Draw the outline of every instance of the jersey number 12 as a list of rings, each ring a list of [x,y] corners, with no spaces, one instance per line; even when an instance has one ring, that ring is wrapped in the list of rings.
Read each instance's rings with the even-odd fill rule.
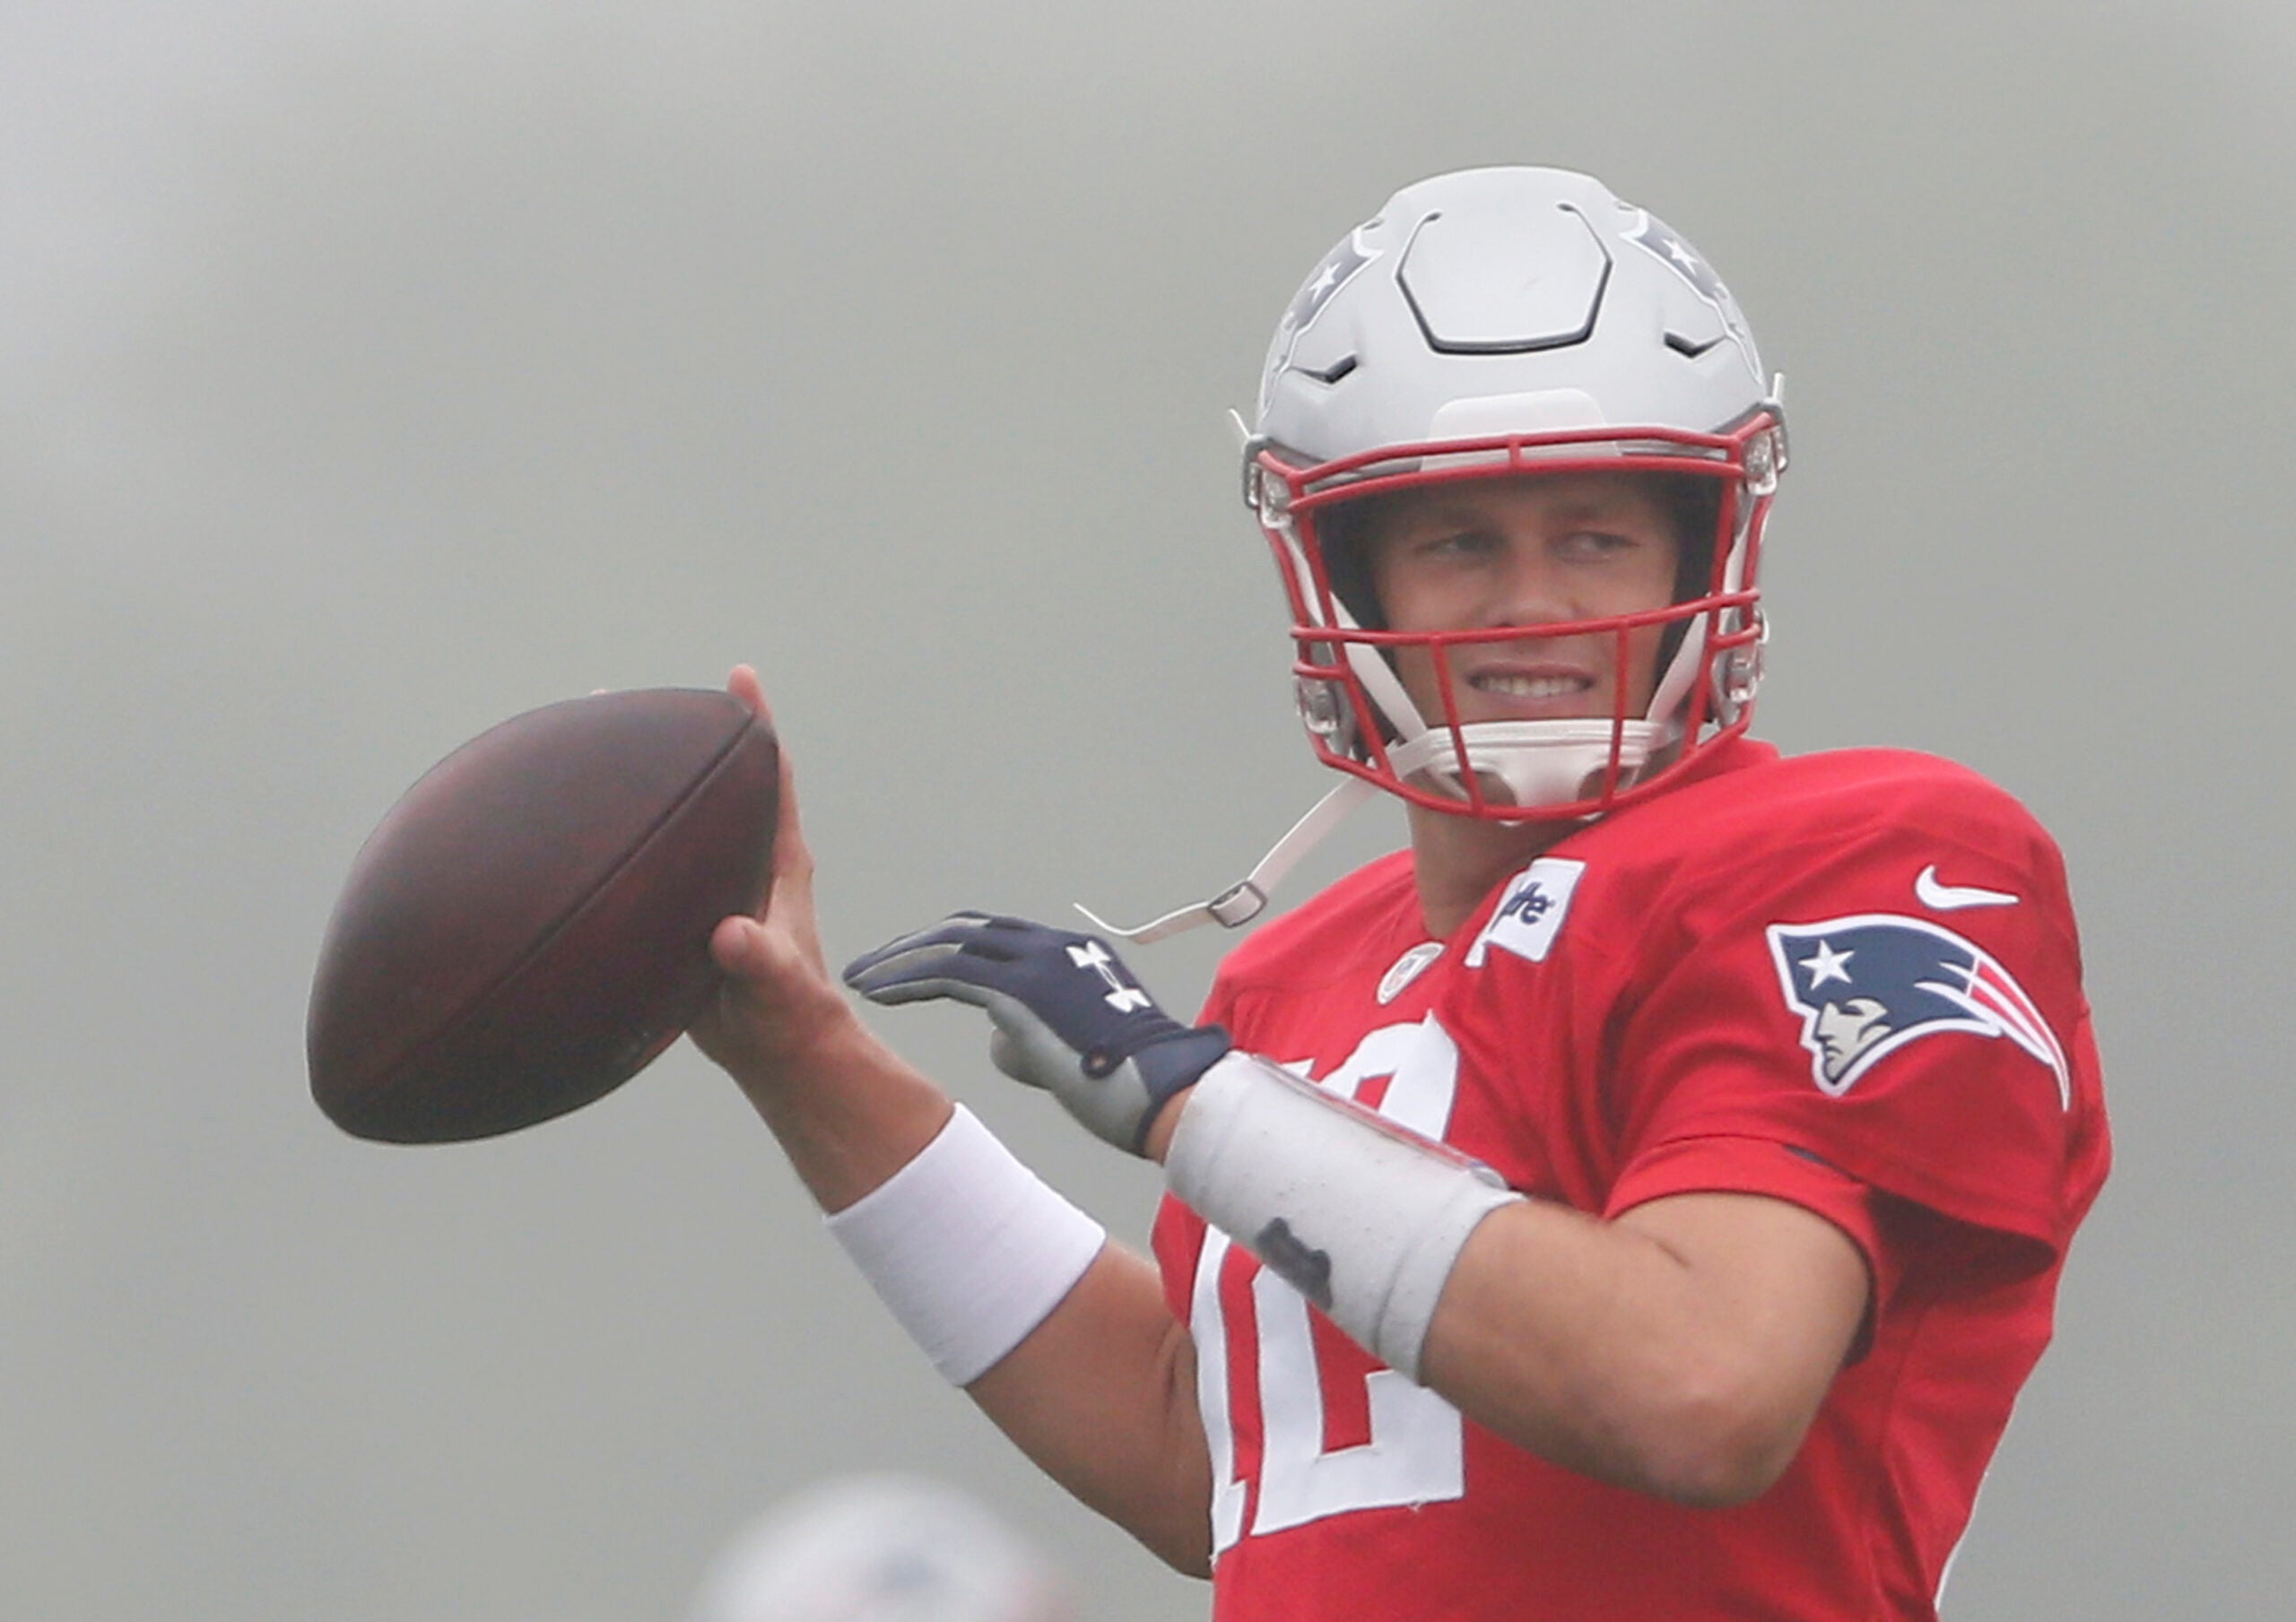
[[[1361,1375],[1370,1440],[1336,1448],[1326,1446],[1326,1374],[1316,1355],[1307,1300],[1273,1271],[1259,1268],[1250,1281],[1257,1349],[1232,1349],[1219,1284],[1232,1247],[1226,1234],[1208,1229],[1193,1281],[1190,1326],[1197,1354],[1198,1400],[1213,1468],[1213,1547],[1215,1557],[1243,1536],[1248,1485],[1236,1467],[1231,1381],[1257,1383],[1263,1440],[1249,1531],[1267,1533],[1354,1510],[1457,1499],[1464,1493],[1464,1436],[1462,1417],[1447,1401],[1388,1368]],[[1431,1015],[1422,1023],[1385,1027],[1366,1036],[1348,1060],[1321,1081],[1329,1090],[1352,1098],[1384,1080],[1378,1113],[1431,1139],[1444,1138],[1456,1094],[1458,1053]]]

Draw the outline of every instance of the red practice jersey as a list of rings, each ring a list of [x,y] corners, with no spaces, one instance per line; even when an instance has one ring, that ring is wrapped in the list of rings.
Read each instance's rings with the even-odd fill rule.
[[[1496,1436],[1360,1349],[1277,1276],[1170,1199],[1154,1233],[1168,1298],[1197,1342],[1199,1403],[1213,1462],[1214,1616],[1221,1622],[1439,1618],[1542,1622],[1927,1618],[2018,1390],[2047,1342],[2064,1252],[2106,1175],[2107,1128],[2062,860],[2043,829],[2010,797],[1967,770],[1919,754],[1864,750],[1782,760],[1770,746],[1738,740],[1679,787],[1575,832],[1501,885],[1455,936],[1435,942],[1423,930],[1407,853],[1378,861],[1260,932],[1229,958],[1205,1009],[1239,1044],[1490,1164],[1518,1192],[1607,1217],[1668,1194],[1732,1190],[1789,1200],[1834,1222],[1862,1248],[1875,1281],[1871,1317],[1786,1475],[1757,1501],[1724,1510],[1686,1508],[1564,1470]]]

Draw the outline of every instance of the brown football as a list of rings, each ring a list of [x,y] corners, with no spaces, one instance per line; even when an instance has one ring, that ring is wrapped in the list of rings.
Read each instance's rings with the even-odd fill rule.
[[[707,941],[723,916],[758,910],[765,897],[778,795],[778,744],[763,718],[722,690],[658,689],[606,693],[546,706],[495,726],[447,757],[407,791],[359,851],[326,930],[309,1001],[306,1045],[313,1097],[331,1120],[355,1136],[394,1142],[437,1142],[486,1137],[531,1125],[593,1102],[640,1071],[696,1018],[716,984]]]

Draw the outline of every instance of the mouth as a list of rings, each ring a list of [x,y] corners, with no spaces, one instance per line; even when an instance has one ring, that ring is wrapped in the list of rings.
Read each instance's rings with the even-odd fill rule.
[[[1582,716],[1587,714],[1598,684],[1590,671],[1565,665],[1492,665],[1466,673],[1464,686],[1487,701],[1474,707],[1492,712],[1483,718],[1518,718],[1529,719]]]
[[[1502,697],[1538,700],[1568,698],[1593,690],[1593,679],[1582,672],[1547,674],[1537,674],[1504,672],[1481,672],[1469,677],[1469,685],[1478,691]]]

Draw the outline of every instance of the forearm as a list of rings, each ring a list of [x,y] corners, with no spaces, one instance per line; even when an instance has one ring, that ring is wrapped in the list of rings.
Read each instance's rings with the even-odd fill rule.
[[[1186,1332],[1169,1312],[1152,1266],[1108,1241],[1104,1229],[1017,1162],[970,1113],[960,1110],[926,1148],[875,1189],[831,1219],[831,1228],[901,1323],[947,1380],[961,1385],[1034,1461],[1090,1506],[1109,1516],[1180,1570],[1201,1572],[1208,1557],[1208,1477]]]
[[[1029,1456],[1086,1505],[1113,1519],[1177,1569],[1201,1574],[1208,1567],[1208,1462],[1194,1401],[1193,1360],[1186,1331],[1171,1316],[1150,1262],[1109,1244],[1047,1316],[964,1389]],[[766,1085],[745,1081],[744,1089],[823,1210],[834,1216],[883,1188],[948,1128],[954,1107],[945,1093],[854,1021],[830,1025],[802,1065]]]
[[[877,1039],[839,999],[838,1018],[825,1019],[804,1059],[801,1081],[734,1071],[746,1097],[771,1131],[798,1175],[825,1212],[839,1212],[878,1187],[915,1158],[946,1125],[955,1107],[948,1094]]]
[[[1816,1279],[1772,1279],[1779,1264],[1762,1260],[1762,1236],[1774,1229],[1798,1242],[1814,1219],[1793,1207],[1743,1196],[1703,1196],[1724,1202],[1738,1234],[1726,1265],[1703,1264],[1662,1234],[1533,1201],[1494,1211],[1463,1248],[1429,1331],[1423,1368],[1427,1382],[1471,1417],[1551,1461],[1609,1482],[1685,1503],[1719,1505],[1755,1496],[1789,1463],[1856,1327],[1855,1314],[1812,1312],[1805,1302],[1863,1288],[1862,1265],[1846,1239],[1815,1262]]]
[[[1084,1504],[1118,1523],[1173,1567],[1194,1575],[1208,1574],[1210,1467],[1196,1401],[1193,1342],[1168,1309],[1150,1262],[1111,1243],[1057,1308],[1011,1353],[966,1389],[983,1411],[1039,1466]]]

